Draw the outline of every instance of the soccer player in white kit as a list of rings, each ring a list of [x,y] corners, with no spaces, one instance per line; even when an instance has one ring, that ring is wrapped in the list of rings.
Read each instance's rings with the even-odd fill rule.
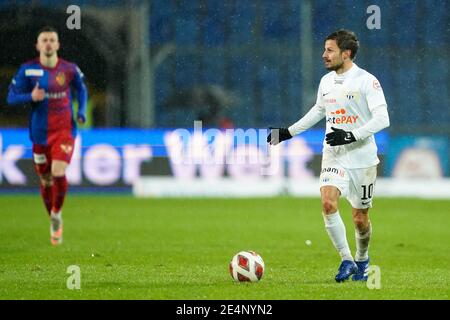
[[[358,40],[353,32],[346,30],[338,30],[327,37],[324,44],[324,52],[322,56],[325,66],[330,71],[320,80],[316,103],[305,116],[288,128],[272,128],[267,140],[273,146],[308,129],[325,117],[326,121],[326,137],[324,142],[322,164],[320,179],[320,188],[324,221],[327,232],[333,244],[339,253],[342,260],[335,279],[338,283],[347,280],[352,276],[353,281],[366,281],[369,262],[368,250],[372,229],[368,212],[371,207],[378,163],[377,148],[374,137],[375,133],[389,126],[389,118],[384,94],[379,82],[373,75],[360,68],[353,62],[359,46]],[[345,226],[340,216],[338,205],[340,196],[345,196],[352,206],[352,214],[355,227],[356,254],[354,260],[347,241]]]

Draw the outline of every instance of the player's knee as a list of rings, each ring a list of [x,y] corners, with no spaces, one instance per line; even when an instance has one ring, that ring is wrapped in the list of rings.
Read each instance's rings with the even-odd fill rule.
[[[47,175],[49,174],[45,175],[41,175],[40,178],[40,182],[43,187],[51,187],[52,185],[52,179],[51,175]]]
[[[61,177],[65,175],[66,167],[66,165],[62,164],[60,165],[53,165],[51,171],[52,176],[55,177]]]
[[[52,176],[55,177],[61,177],[65,175],[65,171],[60,169],[53,169],[52,172]]]
[[[38,175],[42,177],[43,176],[49,174],[49,166],[46,162],[45,164],[37,164],[35,165],[35,169]]]
[[[322,209],[324,214],[330,214],[334,213],[338,210],[337,201],[335,200],[329,199],[327,198],[322,200]]]

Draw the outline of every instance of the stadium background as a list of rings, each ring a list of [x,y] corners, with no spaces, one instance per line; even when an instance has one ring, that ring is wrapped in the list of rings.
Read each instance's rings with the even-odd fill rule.
[[[450,112],[448,51],[450,42],[449,1],[387,1],[264,0],[44,1],[0,1],[0,299],[421,299],[449,299],[449,156]],[[301,117],[314,103],[317,87],[324,70],[321,58],[324,37],[340,27],[356,31],[361,44],[356,63],[379,78],[388,103],[391,126],[377,135],[380,163],[373,210],[374,237],[371,241],[371,261],[382,269],[382,290],[368,290],[365,285],[352,283],[339,286],[333,280],[339,258],[322,226],[318,184],[324,123],[279,146],[279,153],[267,151],[266,127],[289,125]],[[61,45],[60,56],[77,63],[85,75],[89,92],[88,123],[79,130],[77,148],[67,175],[71,186],[64,207],[64,245],[53,249],[48,242],[48,226],[31,160],[31,147],[27,130],[29,106],[6,106],[8,84],[21,63],[37,56],[34,47],[37,29],[49,23],[59,30]],[[258,285],[235,285],[228,274],[228,262],[236,252],[251,249],[261,254],[266,264],[266,273]],[[236,128],[228,155],[260,160],[252,163],[224,162],[223,129]],[[81,267],[81,290],[67,290],[67,267],[75,265]],[[81,8],[81,29],[67,29],[68,6],[74,4]],[[353,252],[354,240],[349,204],[341,200],[340,208]],[[378,5],[381,15],[381,29],[367,29],[368,6]],[[267,174],[267,154],[278,159],[279,170]],[[194,131],[194,120],[202,120],[203,131]],[[177,145],[183,130],[188,129],[188,139]],[[218,162],[209,162],[220,154]]]
[[[31,153],[26,131],[28,112],[26,107],[9,107],[5,105],[8,83],[21,63],[34,57],[35,32],[44,24],[53,24],[59,29],[62,46],[60,55],[79,64],[85,74],[90,94],[88,125],[79,132],[83,142],[79,153],[80,171],[90,163],[82,161],[89,149],[103,143],[111,146],[111,150],[91,152],[111,182],[99,183],[83,171],[72,185],[85,187],[100,186],[129,191],[133,182],[141,175],[176,176],[163,135],[177,128],[192,128],[195,120],[202,120],[203,128],[265,128],[269,126],[288,125],[299,119],[314,103],[317,86],[325,71],[320,60],[324,37],[336,28],[347,28],[356,31],[361,44],[356,63],[376,75],[382,84],[389,107],[391,126],[378,138],[380,150],[379,176],[409,178],[440,178],[449,176],[449,151],[448,144],[450,115],[448,43],[449,35],[448,1],[378,1],[374,3],[366,1],[237,1],[193,0],[186,1],[81,1],[81,30],[70,30],[66,27],[68,2],[52,1],[3,1],[0,8],[2,45],[0,57],[0,116],[2,160],[1,190],[25,190],[36,185],[36,179],[29,164]],[[303,174],[293,175],[286,166],[284,176],[301,179],[319,175],[320,166],[320,140],[325,123],[319,123],[313,134],[300,138],[305,145],[289,151],[308,158],[301,165]],[[126,178],[126,156],[123,149],[126,144],[147,145],[149,150],[141,150],[128,156],[138,158],[133,178]],[[373,3],[381,9],[381,29],[369,29],[365,23],[372,13],[366,10]],[[221,176],[227,176],[229,170],[225,165]],[[127,129],[139,129],[142,135]],[[107,161],[112,157],[118,157],[118,161]]]

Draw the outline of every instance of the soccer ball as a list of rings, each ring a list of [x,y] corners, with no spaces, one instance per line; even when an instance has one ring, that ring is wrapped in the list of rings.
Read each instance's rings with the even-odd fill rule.
[[[231,275],[235,281],[241,282],[248,281],[255,282],[259,281],[262,277],[264,272],[265,266],[263,260],[260,255],[253,251],[241,251],[234,256],[231,261],[229,266],[229,270]]]

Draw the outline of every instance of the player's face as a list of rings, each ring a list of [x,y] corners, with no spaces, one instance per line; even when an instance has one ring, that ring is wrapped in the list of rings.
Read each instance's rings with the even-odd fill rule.
[[[324,48],[324,52],[322,56],[324,63],[326,69],[330,71],[335,71],[339,69],[343,66],[344,60],[344,55],[347,55],[347,53],[342,53],[338,46],[337,45],[336,40],[326,40]]]
[[[44,54],[45,56],[50,57],[54,55],[58,50],[60,45],[59,42],[57,33],[53,32],[43,32],[39,34],[37,41],[36,48],[39,52]]]

